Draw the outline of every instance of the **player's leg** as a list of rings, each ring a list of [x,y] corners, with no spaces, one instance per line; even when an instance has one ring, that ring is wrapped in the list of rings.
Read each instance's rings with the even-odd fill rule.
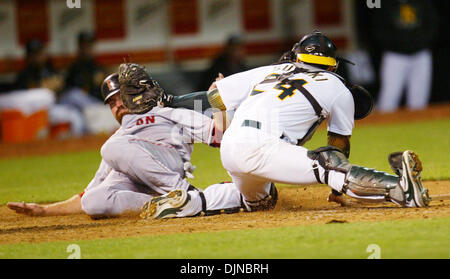
[[[131,180],[139,184],[146,185],[162,195],[174,189],[183,189],[187,190],[190,186],[189,182],[184,177],[184,171],[182,159],[174,148],[143,140],[138,139],[130,136],[122,136],[120,137],[112,137],[101,147],[101,153],[104,160],[115,170],[123,173],[129,176]]]
[[[311,184],[319,182],[327,184],[335,190],[359,199],[374,201],[391,201],[402,206],[426,206],[428,197],[426,189],[422,187],[420,180],[420,169],[415,167],[422,164],[412,152],[403,155],[404,164],[412,164],[411,169],[400,177],[351,164],[340,150],[329,147],[321,148],[310,152],[306,148],[292,145],[281,140],[276,139],[265,143],[252,151],[254,144],[242,142],[238,148],[243,153],[237,153],[246,157],[245,150],[246,150],[261,162],[244,175],[237,176],[238,171],[234,171],[233,181],[239,186],[238,178],[250,175],[256,180],[258,179],[289,184]],[[235,159],[234,164],[224,164],[225,167],[239,169],[239,164],[246,164]],[[411,192],[416,197],[415,201],[406,199],[411,196]],[[242,166],[241,170],[249,167]],[[241,184],[246,188],[246,183]],[[228,158],[223,161],[227,162]]]
[[[344,188],[347,183],[347,171],[337,171],[334,169],[328,169],[305,148],[300,146],[295,146],[280,140],[277,140],[268,145],[264,151],[264,160],[265,164],[252,172],[256,175],[266,177],[272,181],[289,184],[313,184],[320,183],[327,184],[336,191],[344,193],[355,198],[373,201],[386,201],[386,190],[372,191],[368,194],[364,193],[356,194],[349,189]],[[338,153],[340,161],[350,167],[350,164],[342,153]],[[390,179],[396,186],[399,177],[387,175],[383,179]],[[324,152],[317,153],[329,155]],[[381,185],[382,189],[384,189],[384,185]],[[399,199],[403,199],[402,195]]]
[[[139,212],[144,204],[154,196],[149,192],[147,187],[137,185],[134,183],[125,175],[116,171],[111,171],[104,181],[98,185],[90,188],[86,190],[81,199],[82,210],[87,214],[91,216],[109,216],[118,215],[127,212]]]
[[[324,183],[322,179],[336,190],[340,191],[331,185],[333,182],[329,181],[330,175],[344,175],[344,179],[340,192],[344,193],[355,198],[372,201],[389,201],[402,206],[409,207],[423,207],[427,206],[430,200],[427,189],[422,186],[421,179],[422,164],[417,155],[411,151],[405,151],[402,155],[402,172],[400,176],[393,175],[372,169],[351,164],[341,150],[329,146],[308,151],[308,156],[315,164],[319,164],[321,169],[325,171],[325,175],[320,178],[320,182]]]
[[[242,195],[242,200],[246,210],[251,211],[255,211],[266,210],[274,208],[278,199],[278,195],[277,190],[274,184],[266,178],[262,178],[251,174],[236,172],[228,172],[231,178],[236,187]]]
[[[242,196],[239,190],[233,182],[222,182],[224,183],[219,183],[208,186],[202,191],[205,197],[206,205],[206,214],[209,215],[219,212],[223,211],[227,213],[238,211],[242,208]]]
[[[224,167],[228,172],[237,188],[243,194],[244,202],[248,210],[260,210],[265,208],[269,209],[275,206],[277,199],[277,193],[275,185],[271,182],[277,182],[270,176],[265,176],[255,172],[267,164],[267,153],[273,152],[273,144],[274,140],[269,138],[263,138],[257,133],[252,133],[252,130],[246,130],[250,133],[240,133],[236,134],[231,130],[226,132],[222,141],[220,150],[222,163]],[[279,167],[275,163],[270,165],[274,173]],[[290,157],[289,153],[284,156]]]
[[[408,56],[396,53],[390,52],[385,52],[382,58],[380,71],[381,85],[379,96],[378,106],[377,110],[384,112],[390,112],[396,110],[398,107],[401,99],[402,91],[404,87],[405,81],[409,71],[408,67],[409,63]]]
[[[407,107],[414,110],[423,109],[427,107],[429,101],[431,89],[432,71],[432,53],[428,50],[424,50],[412,56],[411,55],[410,71],[407,82]]]
[[[234,183],[226,182],[208,186],[204,191],[194,189],[187,191],[180,189],[174,190],[165,195],[154,198],[145,204],[140,217],[147,219],[148,218],[156,219],[176,217],[185,217],[201,215],[213,215],[223,213],[236,213],[245,210],[244,202],[241,194]]]

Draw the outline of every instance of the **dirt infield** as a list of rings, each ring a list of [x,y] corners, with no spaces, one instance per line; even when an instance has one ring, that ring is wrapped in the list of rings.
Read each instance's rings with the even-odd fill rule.
[[[28,242],[69,241],[73,240],[96,239],[168,234],[266,228],[342,222],[370,222],[386,220],[414,219],[444,217],[450,216],[450,200],[433,200],[429,208],[400,208],[390,203],[380,204],[364,204],[354,202],[350,207],[343,207],[326,201],[330,188],[328,186],[284,187],[279,189],[279,201],[274,211],[247,213],[242,212],[238,214],[164,220],[142,220],[135,214],[100,220],[93,220],[83,214],[67,216],[47,217],[31,217],[19,215],[4,206],[0,206],[0,244],[10,244]],[[50,140],[24,144],[0,144],[0,158],[47,154],[86,150],[98,149],[109,136],[97,136],[78,139],[71,139],[58,141]],[[450,119],[450,104],[431,107],[425,111],[413,112],[404,110],[396,113],[380,115],[375,113],[363,120],[357,122],[356,126],[418,121],[436,119]],[[450,181],[425,181],[425,185],[433,195],[450,193]]]
[[[389,203],[379,204],[369,204],[355,203],[348,207],[344,207],[326,201],[330,189],[325,186],[307,186],[309,187],[279,188],[279,202],[274,210],[265,212],[243,212],[236,214],[226,214],[210,216],[161,220],[142,220],[136,214],[101,220],[93,220],[84,214],[77,215],[53,217],[31,217],[19,215],[4,206],[0,207],[0,244],[27,243],[113,238],[180,233],[208,232],[279,227],[288,226],[350,222],[370,222],[388,220],[399,220],[444,217],[450,216],[450,200],[433,200],[429,208],[401,208]],[[440,194],[446,194],[450,186],[450,181],[429,181],[424,183],[433,195]]]

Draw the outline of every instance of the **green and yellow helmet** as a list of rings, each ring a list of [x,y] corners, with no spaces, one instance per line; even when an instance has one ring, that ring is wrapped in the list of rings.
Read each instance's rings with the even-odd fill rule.
[[[310,64],[313,64],[325,69],[333,68],[333,69],[337,68],[338,64],[336,53],[337,48],[331,40],[319,31],[314,31],[311,33],[306,35],[297,43],[293,47],[291,51],[295,54],[297,62],[302,62]]]

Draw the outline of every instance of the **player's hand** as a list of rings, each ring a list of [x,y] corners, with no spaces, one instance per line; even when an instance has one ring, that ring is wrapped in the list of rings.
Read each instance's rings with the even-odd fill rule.
[[[189,162],[185,162],[184,165],[185,175],[187,178],[191,178],[191,179],[195,178],[193,174],[193,173],[196,169],[196,166],[193,165]]]
[[[328,197],[328,202],[334,202],[339,204],[343,207],[348,206],[349,204],[343,197],[343,195],[336,195],[332,192],[331,192]]]
[[[208,90],[209,91],[210,91],[217,88],[216,83],[218,81],[224,78],[223,74],[219,73],[215,80],[210,86]]]
[[[17,202],[10,202],[6,204],[8,208],[15,211],[16,213],[31,216],[44,216],[45,214],[45,207],[41,205],[33,203]]]
[[[216,81],[218,81],[224,78],[224,77],[222,73],[219,73],[217,79],[216,77]]]

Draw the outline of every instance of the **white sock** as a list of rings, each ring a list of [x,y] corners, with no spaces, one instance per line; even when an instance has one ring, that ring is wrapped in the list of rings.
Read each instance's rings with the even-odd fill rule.
[[[177,217],[186,217],[193,216],[201,212],[202,210],[202,201],[200,196],[200,192],[196,190],[192,190],[187,192],[190,197],[190,200],[178,214],[177,212]]]

